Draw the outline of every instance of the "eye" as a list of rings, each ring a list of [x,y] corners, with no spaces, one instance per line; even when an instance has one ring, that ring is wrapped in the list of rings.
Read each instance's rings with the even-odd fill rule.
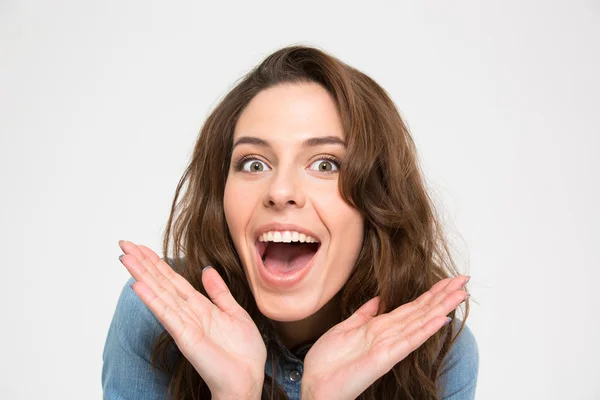
[[[242,162],[241,165],[241,170],[247,172],[260,172],[264,171],[269,170],[269,168],[265,162],[255,159],[249,159],[247,160]]]
[[[322,158],[312,163],[309,169],[320,172],[330,173],[335,172],[339,170],[339,161],[332,159],[326,158]]]

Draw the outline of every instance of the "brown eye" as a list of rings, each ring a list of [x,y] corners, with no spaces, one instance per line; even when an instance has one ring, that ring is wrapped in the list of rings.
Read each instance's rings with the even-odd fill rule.
[[[334,168],[333,167],[331,163],[332,162],[321,162],[319,165],[319,170],[322,171],[330,171]]]
[[[336,172],[339,168],[339,167],[335,161],[326,159],[320,159],[311,164],[310,169],[313,170],[326,173]]]
[[[248,172],[261,172],[269,169],[264,162],[254,159],[253,159],[246,161],[242,166],[242,170]]]

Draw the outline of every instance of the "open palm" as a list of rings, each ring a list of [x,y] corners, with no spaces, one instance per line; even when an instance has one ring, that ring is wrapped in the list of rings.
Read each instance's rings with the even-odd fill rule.
[[[125,254],[120,260],[136,281],[132,286],[133,290],[156,316],[173,338],[180,351],[189,361],[207,384],[214,398],[220,396],[251,398],[260,398],[264,377],[264,370],[267,352],[260,332],[247,312],[235,301],[222,278],[214,268],[207,268],[202,275],[202,283],[211,300],[204,296],[149,248],[122,240],[119,244]]]
[[[416,349],[441,328],[446,320],[446,315],[456,308],[467,297],[467,293],[461,289],[469,278],[465,276],[443,279],[414,301],[401,306],[388,313],[376,316],[379,303],[379,296],[371,299],[356,311],[351,317],[332,328],[317,340],[305,357],[302,390],[302,399],[355,399],[373,383]]]

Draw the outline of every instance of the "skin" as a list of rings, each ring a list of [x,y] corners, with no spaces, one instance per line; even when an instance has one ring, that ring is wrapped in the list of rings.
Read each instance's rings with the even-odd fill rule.
[[[379,297],[372,298],[346,320],[341,322],[337,304],[337,294],[350,275],[362,242],[363,221],[358,213],[342,201],[337,188],[337,172],[326,173],[319,169],[325,162],[326,170],[335,169],[320,157],[325,153],[343,159],[344,145],[329,144],[306,148],[301,145],[308,138],[327,136],[343,140],[340,118],[333,100],[325,90],[314,84],[279,86],[260,92],[242,113],[235,130],[234,142],[245,136],[253,136],[269,143],[269,147],[246,143],[235,147],[232,160],[243,154],[254,154],[257,158],[246,162],[247,170],[260,164],[258,172],[237,171],[232,163],[226,185],[224,206],[229,229],[260,311],[272,320],[281,338],[288,347],[317,339],[305,358],[301,390],[303,399],[354,399],[441,328],[447,317],[468,295],[463,289],[469,277],[461,276],[442,280],[414,301],[382,315],[376,315]],[[148,247],[121,240],[119,244],[124,254],[120,260],[136,281],[131,287],[170,333],[180,350],[208,385],[214,399],[260,399],[263,385],[266,350],[260,333],[245,310],[237,304],[219,274],[211,267],[202,272],[202,281],[209,298],[204,297]],[[265,285],[258,275],[254,259],[254,232],[260,225],[275,221],[296,224],[310,229],[320,237],[321,247],[315,264],[304,279],[290,290]]]
[[[271,320],[284,344],[290,348],[315,340],[340,320],[339,309],[334,298],[348,278],[353,268],[363,240],[363,220],[359,212],[343,201],[338,188],[339,164],[322,156],[327,155],[342,159],[345,153],[344,136],[341,120],[335,102],[329,93],[318,84],[287,84],[264,90],[254,97],[239,118],[234,134],[232,160],[224,194],[224,209],[229,229],[260,312]],[[319,236],[321,244],[315,264],[304,279],[291,289],[283,289],[266,284],[259,276],[255,253],[255,232],[259,226],[272,222],[290,223],[308,229]],[[343,144],[331,143],[308,147],[302,145],[308,138],[337,138]],[[240,138],[260,138],[266,145],[240,143]],[[245,155],[252,155],[251,159],[244,160],[243,171],[236,170],[236,160]],[[253,168],[263,169],[256,173]]]
[[[136,281],[131,287],[140,298],[157,317],[171,335],[181,352],[188,360],[207,384],[214,399],[260,399],[262,390],[267,352],[260,332],[247,312],[235,301],[221,277],[213,268],[206,269],[202,275],[202,283],[210,299],[206,298],[155,253],[147,247],[127,241],[120,241],[119,245],[124,253],[120,260]]]

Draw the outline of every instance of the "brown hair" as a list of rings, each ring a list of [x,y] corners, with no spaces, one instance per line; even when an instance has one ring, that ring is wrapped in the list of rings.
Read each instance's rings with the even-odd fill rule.
[[[364,242],[352,274],[340,291],[342,318],[346,319],[368,300],[376,296],[381,298],[379,313],[385,313],[414,300],[438,281],[458,274],[431,199],[427,192],[418,163],[415,144],[395,105],[385,91],[373,79],[317,48],[301,46],[290,46],[274,52],[238,82],[210,114],[200,132],[190,163],[178,184],[163,241],[163,252],[166,256],[172,244],[175,270],[206,296],[201,280],[201,269],[208,264],[214,266],[226,282],[235,299],[246,309],[263,335],[271,361],[275,367],[280,354],[273,340],[272,327],[258,309],[227,227],[223,206],[224,188],[228,174],[234,129],[240,115],[251,99],[261,91],[279,84],[310,82],[318,83],[330,92],[337,104],[342,120],[347,146],[344,163],[339,175],[339,190],[344,200],[361,212],[365,222]],[[442,361],[464,326],[469,309],[468,299],[463,321],[458,333],[453,333],[453,324],[446,325],[361,394],[359,399],[437,399],[436,379]],[[168,365],[167,354],[174,341],[166,330],[157,340],[152,356],[153,368],[161,359],[163,368],[171,375],[170,392],[176,400],[210,398],[208,387],[189,362],[180,353],[176,363]],[[286,394],[274,379],[265,374],[263,399],[287,399]],[[448,315],[454,318],[456,310]]]

